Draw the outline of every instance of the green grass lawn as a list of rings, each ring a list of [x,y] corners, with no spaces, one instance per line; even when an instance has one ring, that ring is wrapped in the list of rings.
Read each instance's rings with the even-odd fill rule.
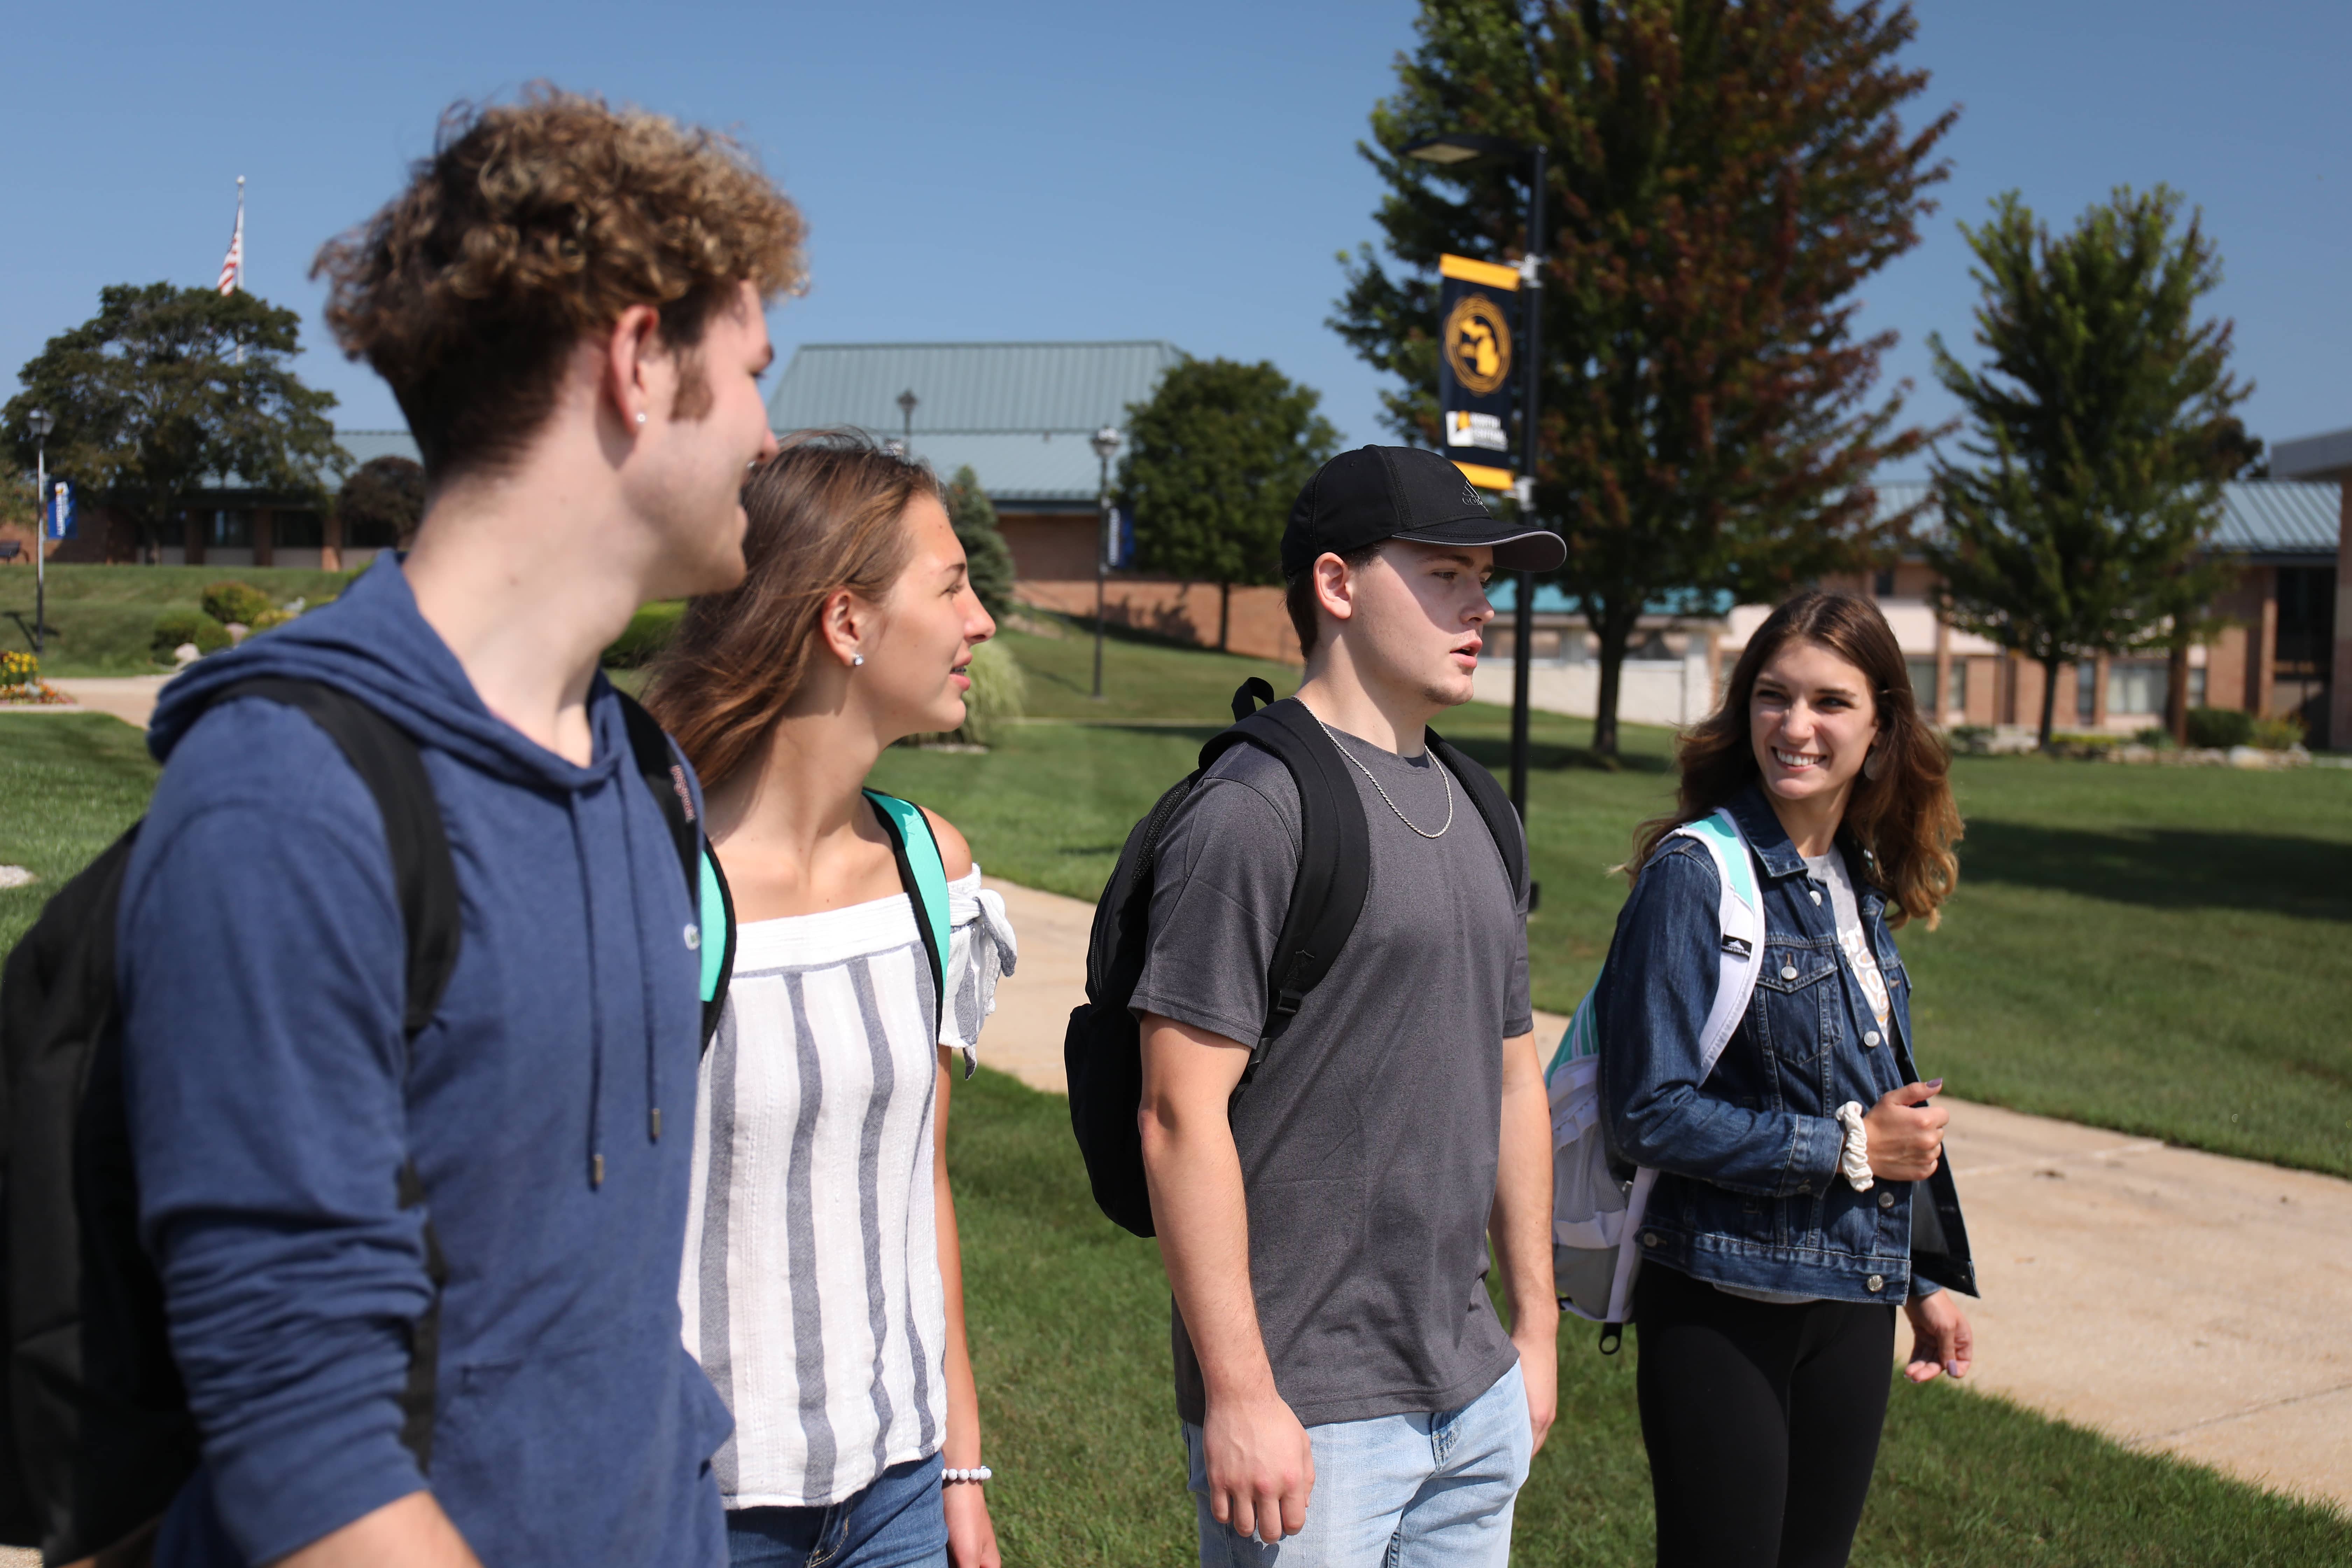
[[[1960,889],[1938,931],[1898,933],[1917,985],[1915,1022],[1921,1066],[1969,1097],[2257,1159],[2352,1176],[2352,969],[2341,949],[2352,928],[2352,773],[2138,768],[2026,758],[1960,758],[1955,785],[1969,823]],[[1225,720],[1231,689],[1250,673],[1267,673],[1286,691],[1296,672],[1202,652],[1111,640],[1107,721],[1024,725],[986,756],[894,750],[877,773],[877,784],[923,801],[958,822],[992,873],[1087,900],[1097,895],[1128,829]],[[1617,767],[1595,765],[1587,721],[1537,713],[1531,725],[1530,845],[1543,898],[1529,929],[1536,1001],[1552,1011],[1570,1011],[1604,958],[1625,884],[1606,869],[1624,859],[1635,824],[1671,805],[1670,735],[1630,726]],[[1086,695],[1087,639],[1006,637],[1030,674],[1033,713],[1099,710]],[[1507,711],[1475,703],[1446,716],[1439,727],[1500,775],[1507,767]]]
[[[47,617],[50,629],[43,672],[52,677],[136,675],[162,672],[149,651],[155,619],[171,609],[201,613],[202,591],[212,583],[232,580],[248,583],[281,604],[300,596],[314,602],[339,592],[351,574],[295,569],[210,566],[53,565],[47,569]],[[0,647],[32,649],[37,574],[28,566],[0,566]]]
[[[957,1088],[950,1130],[972,1343],[993,1482],[990,1500],[1008,1563],[1035,1565],[1175,1565],[1193,1561],[1192,1514],[1171,1394],[1166,1289],[1154,1247],[1115,1229],[1095,1211],[1071,1145],[1066,1102],[991,1072]],[[1878,1477],[1853,1561],[1874,1568],[2011,1568],[2021,1564],[2331,1564],[2352,1561],[2352,1522],[2173,1460],[2134,1454],[2089,1433],[1948,1385],[1913,1386],[1897,1379]],[[1633,1392],[1638,1335],[1617,1359],[1600,1356],[1589,1324],[1562,1331],[1560,1419],[1518,1502],[1514,1561],[1527,1565],[1635,1568],[1652,1562],[1653,1514]]]

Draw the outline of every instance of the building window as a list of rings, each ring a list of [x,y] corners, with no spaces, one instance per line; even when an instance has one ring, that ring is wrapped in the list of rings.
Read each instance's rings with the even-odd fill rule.
[[[2279,568],[2276,573],[2277,614],[2273,650],[2278,678],[2326,680],[2332,652],[2336,573],[2328,568]]]
[[[1968,684],[1969,664],[1966,659],[1955,658],[1949,662],[1949,679],[1950,689],[1947,696],[1945,706],[1946,710],[1965,713],[1968,706]]]
[[[252,548],[253,542],[253,513],[248,510],[216,510],[213,515],[207,542],[210,547],[237,549]]]
[[[1874,581],[1874,593],[1875,597],[1882,598],[1892,596],[1895,590],[1895,571],[1892,566],[1876,570]]]
[[[1937,661],[1933,658],[1906,659],[1906,663],[1916,706],[1921,711],[1932,717],[1940,711],[1937,702]]]
[[[2188,706],[2192,707],[2207,707],[2207,685],[2208,668],[2203,666],[2191,667],[2189,675]]]
[[[2108,713],[2116,715],[2157,715],[2164,712],[2168,693],[2168,669],[2166,661],[2142,659],[2113,662],[2109,670],[2107,701]]]
[[[323,531],[320,514],[310,510],[281,510],[275,513],[272,522],[273,548],[312,549],[322,547]]]
[[[2088,725],[2094,721],[2096,711],[2096,665],[2085,660],[2075,667],[2075,711],[2078,723]]]

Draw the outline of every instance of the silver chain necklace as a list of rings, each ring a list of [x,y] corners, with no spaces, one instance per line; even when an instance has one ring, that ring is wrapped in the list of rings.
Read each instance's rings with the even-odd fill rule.
[[[1454,798],[1452,795],[1450,773],[1440,760],[1432,758],[1433,764],[1440,773],[1445,790],[1446,816],[1444,824],[1434,832],[1421,829],[1405,816],[1367,765],[1342,743],[1338,732],[1318,717],[1318,721],[1339,751],[1359,768],[1400,821],[1421,837],[1433,840],[1442,837],[1450,827],[1454,813]]]

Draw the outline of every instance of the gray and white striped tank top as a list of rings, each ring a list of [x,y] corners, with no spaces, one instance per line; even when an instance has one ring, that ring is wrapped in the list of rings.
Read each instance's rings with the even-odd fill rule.
[[[685,1339],[735,1416],[736,1431],[713,1461],[727,1507],[821,1506],[849,1499],[890,1466],[935,1453],[945,1440],[944,1302],[937,1258],[933,1197],[934,1051],[930,973],[909,900],[902,895],[833,911],[741,924],[726,1014],[702,1064],[688,1237],[680,1289]],[[937,1043],[972,1053],[1000,974],[1013,971],[1017,950],[1000,895],[982,889],[977,868],[950,886],[951,947],[944,966],[950,997]]]

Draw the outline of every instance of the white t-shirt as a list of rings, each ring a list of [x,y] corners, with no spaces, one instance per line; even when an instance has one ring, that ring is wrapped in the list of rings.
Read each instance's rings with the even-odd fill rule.
[[[809,1507],[842,1502],[892,1466],[936,1453],[944,1440],[946,1323],[932,1202],[936,1047],[972,1053],[1001,974],[1013,971],[1017,950],[1001,895],[982,889],[978,867],[950,887],[950,947],[943,963],[948,999],[933,1045],[933,982],[911,902],[905,894],[825,912],[740,924],[727,1006],[702,1065],[688,1232],[679,1293],[685,1341],[735,1416],[735,1432],[711,1460],[726,1508]]]

